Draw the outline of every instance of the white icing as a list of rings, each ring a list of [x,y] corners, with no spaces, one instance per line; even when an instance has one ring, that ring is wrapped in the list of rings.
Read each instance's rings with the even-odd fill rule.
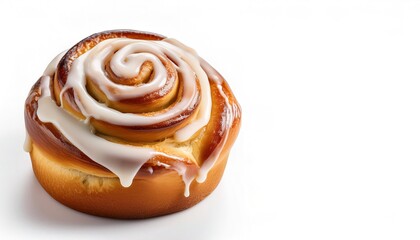
[[[202,62],[202,66],[203,70],[207,73],[208,78],[210,79],[214,82],[218,84],[222,84],[223,82],[223,78],[221,78],[220,74],[207,63],[207,62],[200,58],[201,62]]]
[[[46,76],[52,76],[54,73],[59,62],[64,55],[67,51],[68,50],[66,50],[57,55],[48,65],[44,71],[43,75]],[[32,140],[28,132],[26,130],[26,135],[23,148],[24,148],[24,151],[29,152],[33,151],[32,150]]]
[[[211,108],[212,106],[210,89],[209,80],[206,74],[200,65],[199,58],[195,51],[174,39],[165,39],[161,42],[168,48],[174,51],[182,57],[192,68],[197,76],[198,77],[202,93],[201,97],[202,97],[198,114],[196,120],[183,128],[177,131],[174,136],[175,140],[182,142],[187,140],[196,132],[208,123],[211,113]]]
[[[199,57],[194,50],[173,39],[165,39],[161,41],[148,41],[116,38],[102,41],[94,47],[80,56],[73,62],[65,85],[59,95],[62,104],[63,93],[72,88],[75,94],[75,102],[86,119],[82,121],[76,119],[61,107],[57,106],[51,96],[50,87],[51,79],[64,52],[58,55],[47,67],[41,80],[41,95],[38,101],[37,116],[42,121],[51,123],[76,147],[94,161],[110,170],[119,178],[122,186],[129,187],[138,171],[152,156],[161,155],[181,160],[177,157],[167,155],[150,148],[114,143],[93,134],[89,124],[89,118],[94,118],[118,125],[127,126],[138,126],[154,124],[176,117],[192,105],[193,100],[198,94],[202,94],[197,116],[190,124],[176,132],[174,136],[175,141],[180,142],[188,140],[209,121],[211,112],[211,100],[209,80],[206,74],[200,65]],[[95,82],[111,101],[142,96],[160,89],[165,85],[168,77],[167,71],[158,56],[164,57],[165,55],[175,63],[176,69],[183,79],[182,100],[168,110],[151,116],[120,112],[96,101],[86,90],[86,77]],[[171,165],[160,162],[156,165],[177,171],[185,184],[184,195],[188,198],[190,185],[197,175],[197,182],[204,182],[208,173],[217,160],[226,141],[232,122],[232,110],[227,98],[222,89],[222,85],[217,85],[220,93],[228,104],[226,132],[222,141],[208,159],[204,161],[198,173],[192,172],[180,161]],[[135,86],[129,86],[117,84],[110,80],[105,71],[105,63],[108,59],[112,70],[118,77],[129,78],[137,76],[142,65],[147,61],[153,64],[154,74],[152,79],[146,83]],[[30,136],[25,142],[25,150],[30,151]],[[196,78],[200,85],[201,93],[196,92]],[[153,167],[148,167],[149,174],[153,174]]]
[[[114,39],[109,39],[101,42],[87,53],[87,59],[82,64],[82,72],[84,67],[87,75],[96,83],[109,99],[114,101],[128,98],[139,97],[152,92],[158,90],[164,86],[167,78],[167,73],[165,68],[156,55],[162,55],[162,52],[156,47],[150,46],[142,40]],[[117,76],[125,78],[131,78],[136,77],[139,73],[140,68],[144,62],[148,61],[152,62],[154,70],[154,78],[147,83],[139,86],[120,85],[115,83],[109,79],[105,72],[105,59],[111,57],[110,65],[112,70]],[[136,53],[136,51],[147,51],[149,52]],[[110,91],[110,87],[117,90],[118,91]]]
[[[195,174],[192,174],[187,171],[188,169],[184,164],[180,164],[180,162],[178,162],[171,166],[171,170],[172,169],[178,172],[179,175],[181,176],[185,186],[184,191],[184,195],[185,197],[189,197],[190,193],[190,186],[192,182],[196,176]]]
[[[50,122],[76,147],[90,158],[108,169],[119,177],[122,186],[126,187],[130,186],[136,174],[143,164],[152,157],[158,154],[155,150],[148,148],[141,147],[141,148],[129,145],[119,144],[114,143],[97,136],[91,132],[89,125],[73,117],[62,108],[58,107],[51,98],[49,87],[51,76],[44,76],[41,81],[41,91],[42,95],[38,101],[38,107],[37,114],[39,119],[44,122]]]
[[[163,163],[159,161],[155,164],[157,164],[157,166],[161,166],[167,169],[169,169],[171,166],[168,164]]]
[[[211,111],[211,100],[209,83],[207,76],[200,66],[198,60],[187,54],[183,54],[183,50],[162,41],[151,41],[119,39],[110,39],[101,42],[96,46],[76,59],[73,63],[68,75],[67,81],[62,91],[72,88],[76,94],[76,103],[85,117],[90,117],[120,126],[141,126],[154,124],[165,121],[180,115],[192,105],[192,101],[197,95],[196,89],[195,74],[200,78],[201,98],[198,115],[192,123],[181,129],[175,134],[175,138],[180,142],[188,140],[192,135],[208,123]],[[134,53],[138,51],[146,51],[151,52],[157,55],[168,55],[178,66],[178,71],[182,74],[184,82],[183,87],[183,96],[181,101],[167,111],[153,115],[142,115],[130,113],[123,113],[108,107],[104,104],[99,103],[86,91],[86,75],[93,81],[97,81],[109,99],[119,99],[122,95],[132,96],[141,96],[145,94],[159,89],[163,78],[158,76],[166,76],[166,71],[161,62],[157,63],[154,58],[150,58],[151,54],[141,53]],[[135,66],[131,62],[141,63],[143,61],[150,61],[154,64],[156,73],[154,79],[146,84],[135,86],[119,85],[108,79],[104,71],[104,63],[109,54],[118,51],[111,59],[111,69],[113,60],[115,65],[127,58],[130,65],[120,66],[116,67],[119,74],[128,73],[127,78],[134,73],[125,69],[129,66]],[[110,87],[116,90],[110,91]],[[136,68],[137,73],[138,75],[138,66]],[[156,82],[160,84],[153,85]],[[113,59],[117,55],[116,60]]]
[[[24,151],[28,152],[29,154],[32,150],[32,140],[27,131],[26,130],[26,135],[24,145],[23,147]]]
[[[178,160],[178,162],[173,163],[173,165],[166,164],[159,161],[156,162],[157,166],[162,166],[167,169],[171,169],[174,170],[181,176],[184,183],[185,188],[184,189],[184,195],[185,197],[189,197],[190,193],[190,186],[192,182],[196,176],[196,175],[197,174],[188,172],[188,168],[182,163],[182,158],[177,157],[175,156],[171,156],[164,153],[161,153],[161,155]]]
[[[56,56],[48,65],[44,71],[43,76],[52,76],[55,72],[58,64],[67,51],[67,49]]]
[[[221,95],[224,99],[226,101],[227,111],[226,115],[224,117],[227,119],[226,122],[227,125],[223,127],[227,130],[224,134],[223,139],[209,157],[204,161],[199,170],[198,175],[196,181],[200,183],[202,183],[206,180],[208,173],[212,168],[216,162],[220,155],[227,140],[231,126],[233,122],[233,119],[232,108],[227,97],[223,91],[222,87],[221,85],[217,85],[217,87]]]

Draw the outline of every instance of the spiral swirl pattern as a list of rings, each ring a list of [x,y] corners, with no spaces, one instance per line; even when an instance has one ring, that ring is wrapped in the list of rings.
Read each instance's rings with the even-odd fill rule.
[[[163,168],[178,172],[185,184],[185,196],[189,196],[189,187],[194,179],[201,183],[205,181],[207,174],[219,158],[226,158],[239,130],[240,118],[240,108],[223,78],[192,49],[175,40],[158,35],[141,32],[120,30],[95,34],[83,40],[67,51],[57,56],[50,64],[39,81],[35,84],[28,97],[26,104],[25,120],[29,136],[38,144],[46,148],[61,149],[52,153],[61,159],[71,159],[69,164],[73,166],[72,161],[93,166],[98,173],[106,175],[110,172],[119,178],[122,186],[127,187],[131,185],[135,177],[142,174],[141,170],[153,173],[155,169]]]
[[[159,140],[173,135],[177,141],[186,141],[196,132],[207,123],[210,117],[211,103],[209,81],[193,52],[183,49],[183,45],[174,40],[166,39],[159,41],[124,39],[119,38],[104,40],[75,59],[72,63],[69,71],[58,75],[55,79],[55,93],[58,102],[79,118],[90,120],[94,128],[101,133],[133,141],[148,141]],[[63,60],[74,58],[69,52],[64,56]]]

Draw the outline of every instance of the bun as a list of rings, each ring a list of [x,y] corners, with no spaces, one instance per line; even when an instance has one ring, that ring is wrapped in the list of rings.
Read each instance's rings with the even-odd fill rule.
[[[241,111],[238,103],[224,78],[190,48],[175,40],[160,35],[130,30],[115,30],[94,34],[78,43],[69,50],[58,55],[49,65],[42,76],[32,88],[25,103],[25,123],[28,135],[25,148],[30,154],[35,175],[42,186],[53,198],[67,206],[85,213],[112,218],[145,218],[173,213],[193,206],[210,194],[217,186],[222,176],[230,150],[237,136],[240,126]]]

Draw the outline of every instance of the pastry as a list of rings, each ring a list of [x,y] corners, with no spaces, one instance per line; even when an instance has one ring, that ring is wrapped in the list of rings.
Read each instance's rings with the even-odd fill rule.
[[[42,187],[56,200],[73,209],[93,215],[116,218],[145,218],[177,212],[197,204],[214,190],[222,177],[229,153],[240,129],[241,109],[224,78],[193,50],[176,40],[156,34],[130,30],[112,30],[91,35],[57,56],[48,66],[42,76],[31,89],[25,103],[24,114],[27,136],[24,149],[30,153],[34,173]]]

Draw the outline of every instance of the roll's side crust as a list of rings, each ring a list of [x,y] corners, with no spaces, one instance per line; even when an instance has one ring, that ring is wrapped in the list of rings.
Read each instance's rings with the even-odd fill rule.
[[[195,205],[211,193],[217,186],[223,174],[230,150],[239,132],[241,120],[241,109],[228,84],[220,74],[191,49],[174,40],[155,34],[126,30],[117,30],[95,34],[83,40],[70,49],[62,58],[64,52],[55,58],[41,77],[32,88],[25,103],[25,122],[33,170],[42,187],[56,200],[73,209],[98,216],[128,219],[153,217],[177,212]],[[172,62],[170,67],[165,67],[168,74],[162,88],[156,90],[147,95],[134,95],[128,99],[115,97],[116,88],[103,81],[103,89],[93,85],[89,87],[90,81],[98,81],[100,75],[91,78],[83,78],[85,63],[70,74],[71,67],[76,58],[106,40],[110,43],[138,45],[124,39],[156,40],[156,46],[178,46],[182,54],[194,54],[187,66],[168,50],[161,50],[163,55],[157,54],[164,63]],[[107,73],[111,80],[127,91],[126,85],[136,85],[145,82],[166,71],[159,68],[160,63],[145,62],[140,68],[145,70],[133,77],[129,74],[115,75],[112,67],[108,66]],[[143,117],[139,123],[126,119],[125,112],[132,113]],[[173,132],[190,125],[194,128],[187,129],[178,139]],[[154,117],[169,111],[170,117],[158,122]],[[99,107],[106,106],[115,110],[112,115]],[[97,102],[91,103],[85,99],[90,93]],[[147,151],[132,153],[130,146]],[[129,172],[126,168],[118,167],[128,163],[133,164]],[[109,65],[108,59],[98,57],[99,61]],[[96,111],[86,110],[86,106],[92,107]],[[205,126],[202,116],[208,116]],[[48,112],[62,113],[50,116]],[[151,117],[152,120],[144,120],[144,116]],[[114,117],[115,111],[119,112],[118,117]],[[149,54],[147,59],[155,61]],[[112,52],[120,51],[117,46]],[[130,173],[129,182],[125,181]],[[195,75],[187,75],[192,71]],[[162,104],[159,99],[165,100]]]
[[[176,171],[170,170],[164,171],[159,174],[142,177],[137,176],[129,188],[122,187],[117,177],[101,177],[64,166],[60,160],[54,158],[36,144],[32,144],[32,148],[31,155],[33,170],[39,182],[46,191],[56,200],[69,207],[82,212],[99,216],[125,219],[146,218],[168,214],[180,211],[188,208],[198,203],[212,192],[218,184],[223,174],[228,155],[225,153],[217,162],[209,173],[207,180],[203,183],[193,182],[190,187],[190,195],[187,199],[183,194],[185,185],[180,176]]]

